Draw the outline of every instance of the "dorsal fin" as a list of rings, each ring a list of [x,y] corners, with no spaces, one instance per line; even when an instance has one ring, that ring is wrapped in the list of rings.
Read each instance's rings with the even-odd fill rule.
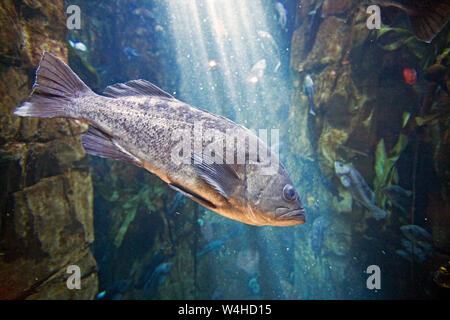
[[[109,86],[104,90],[103,95],[114,98],[118,97],[129,96],[142,96],[140,95],[165,97],[171,99],[176,99],[168,93],[161,89],[155,85],[143,79],[134,80],[124,83],[119,83]]]

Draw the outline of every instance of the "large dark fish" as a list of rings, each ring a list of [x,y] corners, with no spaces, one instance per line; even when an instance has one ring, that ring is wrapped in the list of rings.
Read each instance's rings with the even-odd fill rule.
[[[407,13],[409,17],[414,34],[419,39],[426,42],[430,42],[446,24],[450,16],[450,0],[391,0],[380,0],[375,2],[386,7],[395,7]]]
[[[81,141],[88,154],[124,161],[146,169],[159,177],[174,189],[206,207],[226,217],[252,225],[264,225],[287,226],[305,223],[305,210],[286,170],[277,157],[267,146],[249,130],[227,119],[193,107],[176,99],[156,86],[144,80],[136,80],[107,87],[102,96],[92,92],[65,63],[50,53],[45,52],[36,73],[36,79],[30,99],[13,112],[17,116],[48,118],[59,117],[77,119],[89,123],[91,127]],[[206,143],[203,138],[200,142],[200,151],[195,148],[198,143],[196,136],[192,140],[192,133],[198,123],[202,124],[200,133],[214,131],[214,141],[226,141],[230,136],[234,138],[246,137],[258,145],[258,158],[249,151],[244,156],[243,164],[236,164],[240,151],[233,146],[227,156],[227,147],[223,148],[223,164],[216,160],[211,162],[209,156],[204,151]],[[182,138],[179,132],[188,132],[188,147],[194,145],[194,153],[188,152],[189,162],[173,161],[174,154],[178,152]],[[270,174],[266,173],[268,168],[277,168]],[[227,163],[229,158],[233,159],[231,164]],[[251,144],[247,142],[246,152]],[[186,150],[181,148],[184,157]]]

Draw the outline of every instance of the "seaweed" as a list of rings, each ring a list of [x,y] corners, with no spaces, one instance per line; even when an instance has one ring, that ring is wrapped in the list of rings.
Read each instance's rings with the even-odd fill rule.
[[[378,30],[376,37],[377,42],[380,48],[385,51],[395,51],[404,48],[406,48],[408,52],[412,53],[416,59],[420,61],[420,65],[424,68],[432,63],[435,57],[433,53],[432,46],[417,39],[412,32],[406,29],[398,28],[384,27]]]
[[[377,204],[380,208],[385,208],[386,197],[382,190],[385,187],[394,184],[398,184],[398,173],[395,165],[401,154],[408,144],[408,137],[401,133],[396,144],[388,154],[385,147],[384,139],[381,139],[377,145],[375,153],[375,172],[376,176],[374,180],[374,190],[376,194]]]

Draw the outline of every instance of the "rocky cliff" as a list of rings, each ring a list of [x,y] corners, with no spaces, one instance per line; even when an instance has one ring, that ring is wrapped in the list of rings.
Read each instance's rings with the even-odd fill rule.
[[[90,247],[94,240],[93,225],[93,187],[91,177],[87,169],[85,152],[81,145],[80,136],[88,127],[63,119],[48,119],[20,118],[12,115],[12,111],[28,98],[34,79],[34,71],[39,62],[42,51],[52,52],[67,62],[68,53],[66,42],[66,19],[63,1],[7,1],[0,3],[0,36],[2,43],[0,50],[0,123],[0,173],[1,177],[0,218],[0,299],[91,299],[96,295],[98,284],[96,266]],[[81,272],[81,289],[69,290],[65,284],[70,274],[66,273],[68,265],[79,265]]]

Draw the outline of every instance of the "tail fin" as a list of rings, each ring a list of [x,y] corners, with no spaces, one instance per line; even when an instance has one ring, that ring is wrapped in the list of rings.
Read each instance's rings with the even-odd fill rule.
[[[74,98],[84,95],[93,93],[73,71],[60,59],[48,52],[44,52],[36,72],[36,77],[32,92],[28,101],[23,104],[14,111],[14,115],[25,117],[38,117],[42,118],[65,117],[76,117],[75,111],[70,110],[70,101]]]

